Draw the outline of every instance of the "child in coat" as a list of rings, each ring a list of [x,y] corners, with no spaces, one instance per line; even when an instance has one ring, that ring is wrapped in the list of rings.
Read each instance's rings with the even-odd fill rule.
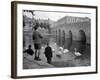
[[[47,47],[45,48],[45,52],[44,53],[47,59],[47,63],[51,64],[52,60],[52,49],[49,45],[49,43],[47,43]]]

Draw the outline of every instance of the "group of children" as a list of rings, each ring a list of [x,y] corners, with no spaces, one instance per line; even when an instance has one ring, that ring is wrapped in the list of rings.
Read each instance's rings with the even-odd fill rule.
[[[47,43],[47,45],[44,51],[45,56],[47,60],[47,63],[51,64],[52,59],[53,55],[52,49],[49,45],[49,43]],[[30,55],[33,55],[34,53],[34,52],[31,47],[31,44],[30,46],[29,44],[28,49],[27,49],[23,52],[26,53]]]

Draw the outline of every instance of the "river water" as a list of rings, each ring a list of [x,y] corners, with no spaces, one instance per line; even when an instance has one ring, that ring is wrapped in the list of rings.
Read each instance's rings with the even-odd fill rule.
[[[55,49],[55,53],[54,51],[53,56],[52,62],[53,60],[52,64],[57,67],[67,67],[65,66],[69,67],[78,66],[79,64],[82,64],[79,66],[83,65],[81,66],[90,66],[91,64],[90,65],[91,60],[90,55],[91,57],[91,50],[90,45],[80,41],[74,41],[70,39],[67,38],[65,41],[64,45],[59,45],[59,42],[56,41],[55,35],[51,34],[45,34],[43,37],[42,42],[42,46],[45,48],[47,42],[49,42],[51,47]],[[24,44],[23,49],[29,47],[27,46],[31,44],[32,46],[33,51],[34,49],[32,37],[32,32],[26,32],[28,31],[24,32],[23,43]],[[57,58],[56,54],[57,54],[59,49],[57,48],[61,47],[61,46],[66,49],[70,49],[68,50],[70,51],[67,55],[63,54],[61,59]],[[75,55],[74,54],[74,48],[77,48],[77,51],[81,53],[82,55],[81,59],[80,59],[81,60],[80,63],[77,63],[78,62],[76,60],[80,60],[79,59],[77,59]],[[42,59],[45,63],[46,61],[46,59],[43,53],[44,51],[43,50],[45,49],[40,50],[42,51],[41,56]],[[76,62],[75,64],[75,61],[76,61]],[[76,64],[77,64],[78,64],[77,66]]]

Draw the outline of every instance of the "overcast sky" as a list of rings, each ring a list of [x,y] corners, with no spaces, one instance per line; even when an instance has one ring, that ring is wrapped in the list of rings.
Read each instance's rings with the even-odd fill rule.
[[[36,11],[34,12],[35,16],[33,16],[37,19],[48,19],[48,18],[54,21],[56,21],[65,16],[70,16],[83,17],[89,17],[90,19],[91,15],[87,13],[88,14],[84,13],[86,14],[83,13],[79,14],[81,13],[77,13],[73,12],[74,13],[66,12],[67,13],[63,12],[54,12],[40,11]],[[32,18],[32,14],[28,12],[24,12],[24,15],[26,15],[31,18]]]

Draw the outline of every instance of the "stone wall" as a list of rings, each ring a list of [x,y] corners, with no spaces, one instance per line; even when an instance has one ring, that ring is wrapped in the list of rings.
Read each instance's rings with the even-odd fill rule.
[[[85,18],[80,18],[79,19],[77,18],[76,21],[74,19],[72,19],[73,21],[71,22],[71,19],[70,19],[69,23],[66,20],[68,20],[68,19],[66,19],[67,17],[62,18],[61,20],[58,20],[55,24],[52,25],[53,26],[53,29],[52,29],[55,32],[56,30],[59,30],[59,29],[64,30],[66,34],[66,38],[68,38],[69,37],[69,34],[68,33],[71,30],[73,36],[73,40],[80,40],[80,38],[82,36],[79,31],[82,30],[85,32],[85,35],[86,35],[86,42],[90,44],[90,40],[91,40],[91,22],[89,18],[86,18],[86,17]],[[76,17],[70,17],[70,18],[76,18]],[[69,18],[69,17],[68,17]]]

